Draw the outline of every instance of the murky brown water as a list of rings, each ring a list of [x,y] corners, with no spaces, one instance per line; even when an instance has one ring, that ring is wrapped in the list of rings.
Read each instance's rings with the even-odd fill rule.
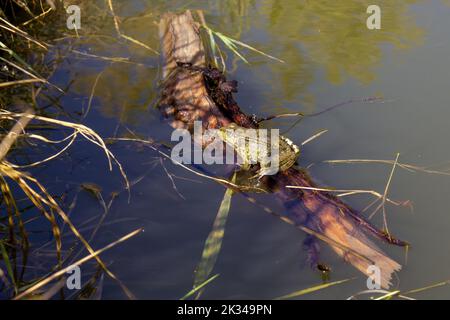
[[[132,0],[114,1],[116,13],[121,19],[121,31],[155,49],[159,50],[157,26],[161,13],[171,10],[203,9],[210,27],[286,61],[284,65],[252,52],[242,51],[251,64],[246,64],[228,51],[228,77],[239,80],[238,102],[245,111],[262,115],[284,112],[315,112],[348,99],[382,95],[387,101],[373,104],[354,103],[302,122],[286,135],[298,143],[322,129],[329,129],[328,133],[304,147],[300,162],[321,185],[344,189],[373,189],[383,193],[391,167],[383,164],[350,164],[330,165],[323,161],[335,159],[393,159],[400,152],[400,162],[424,166],[441,165],[438,169],[450,169],[449,127],[450,110],[448,97],[450,42],[448,37],[450,6],[449,1],[377,1],[382,10],[382,29],[373,31],[365,28],[366,8],[372,1],[281,1],[277,0],[167,1]],[[137,227],[145,227],[144,233],[106,253],[105,260],[112,263],[111,268],[139,298],[179,298],[192,288],[193,274],[224,192],[223,187],[193,175],[165,161],[165,169],[179,177],[174,180],[184,199],[176,194],[156,154],[142,146],[119,142],[111,147],[132,180],[141,179],[132,188],[131,204],[124,195],[115,201],[95,244],[96,248]],[[106,57],[127,57],[132,62],[126,63],[71,54],[51,80],[62,88],[72,81],[68,94],[60,101],[67,111],[86,110],[93,85],[97,81],[90,111],[84,122],[105,137],[126,134],[128,128],[140,136],[168,141],[171,131],[152,107],[157,95],[157,84],[160,74],[160,58],[149,50],[129,42],[117,41],[113,23],[109,18],[104,1],[92,1],[82,12],[82,28],[96,28],[96,35],[76,41],[78,51]],[[318,272],[304,266],[305,253],[302,249],[304,234],[262,211],[237,195],[233,200],[221,254],[213,271],[221,276],[208,285],[203,297],[213,299],[244,298],[272,298],[320,283]],[[450,278],[450,256],[447,246],[450,240],[450,214],[449,207],[450,177],[410,172],[397,168],[389,192],[390,198],[413,201],[415,209],[389,206],[387,211],[390,232],[412,244],[406,266],[404,250],[382,246],[393,257],[404,265],[395,284],[402,290],[417,288]],[[93,182],[102,186],[104,195],[123,187],[118,171],[108,172],[103,154],[93,147],[80,143],[72,150],[73,168],[68,173],[66,163],[56,162],[35,174],[52,188],[60,188],[65,183]],[[344,298],[365,289],[366,279],[324,247],[321,260],[332,266],[331,280],[357,276],[357,280],[308,295],[302,298]],[[89,196],[82,196],[72,216],[78,222],[100,213],[102,208]],[[449,286],[414,295],[418,298],[450,298]],[[115,283],[105,280],[104,298],[123,298],[122,291]],[[348,204],[360,209],[370,202],[369,196],[347,197]],[[271,123],[282,130],[289,128],[293,119],[284,119]],[[381,227],[381,213],[373,219]]]

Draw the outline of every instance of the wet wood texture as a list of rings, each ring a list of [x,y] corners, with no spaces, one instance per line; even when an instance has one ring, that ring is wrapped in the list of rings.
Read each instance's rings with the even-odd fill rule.
[[[342,258],[367,276],[373,273],[367,269],[374,264],[380,268],[381,284],[385,289],[390,286],[393,273],[401,269],[400,265],[380,250],[368,236],[372,236],[392,244],[403,246],[407,244],[395,239],[379,230],[366,220],[356,211],[330,193],[312,190],[285,188],[289,185],[318,188],[304,169],[293,167],[261,181],[273,195],[274,201],[280,201],[286,210],[277,216],[284,221],[294,225],[308,234],[304,244],[311,264],[315,265],[318,261],[319,249],[318,239],[324,241]],[[190,10],[180,14],[166,13],[160,21],[160,35],[163,57],[163,75],[160,101],[158,107],[169,120],[172,127],[192,130],[195,120],[202,121],[204,129],[217,128],[235,121],[239,126],[256,128],[258,126],[237,105],[231,96],[228,110],[214,102],[208,92],[203,74],[188,68],[179,67],[177,63],[186,63],[199,68],[207,67],[205,48],[200,35],[199,25],[194,19]]]

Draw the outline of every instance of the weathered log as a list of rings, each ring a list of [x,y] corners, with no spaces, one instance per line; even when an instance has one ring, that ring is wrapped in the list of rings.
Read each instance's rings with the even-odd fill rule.
[[[280,217],[285,221],[294,224],[309,234],[305,242],[311,262],[317,262],[318,247],[317,238],[326,241],[336,253],[366,275],[370,275],[369,265],[377,265],[381,271],[381,285],[385,288],[390,287],[392,274],[402,268],[399,264],[387,256],[368,238],[367,234],[375,236],[392,244],[401,245],[407,244],[389,236],[372,225],[355,211],[333,195],[326,192],[285,188],[289,185],[316,188],[306,171],[295,167],[291,168],[274,176],[266,177],[260,181],[286,208],[286,212]],[[211,85],[200,70],[207,67],[205,48],[200,37],[199,25],[194,20],[190,11],[179,14],[166,13],[160,21],[160,34],[163,56],[163,75],[160,101],[158,107],[164,115],[171,119],[170,125],[174,128],[193,129],[194,121],[202,121],[204,129],[219,128],[233,122],[243,127],[254,128],[258,126],[252,117],[242,112],[230,93],[224,93]],[[216,89],[219,97],[211,91]]]

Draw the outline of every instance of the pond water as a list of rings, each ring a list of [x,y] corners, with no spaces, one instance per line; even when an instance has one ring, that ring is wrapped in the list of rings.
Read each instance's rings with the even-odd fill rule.
[[[238,103],[248,113],[263,115],[285,112],[316,112],[349,99],[383,96],[383,102],[365,103],[355,102],[303,121],[285,134],[299,144],[323,128],[329,131],[304,147],[300,161],[319,185],[343,189],[373,189],[383,194],[392,165],[382,164],[329,164],[325,160],[342,159],[379,159],[394,160],[398,152],[400,162],[446,170],[450,170],[449,82],[450,74],[449,1],[377,1],[382,13],[381,30],[366,29],[367,7],[374,1],[282,1],[278,0],[168,1],[130,0],[113,2],[122,32],[159,51],[157,24],[162,13],[187,9],[203,9],[208,25],[213,29],[284,60],[284,64],[247,50],[241,50],[250,63],[245,63],[222,46],[227,55],[227,76],[239,81]],[[64,189],[71,193],[80,183],[92,183],[101,187],[104,200],[108,202],[112,192],[122,192],[112,203],[108,214],[92,245],[98,248],[139,227],[146,229],[143,233],[105,253],[104,260],[137,297],[143,299],[178,299],[192,288],[195,270],[225,190],[221,185],[197,176],[158,157],[156,153],[143,145],[129,142],[119,142],[109,145],[133,183],[129,204],[117,166],[110,173],[104,155],[98,148],[80,140],[70,150],[69,155],[32,172],[54,193]],[[72,40],[77,51],[109,58],[127,57],[132,62],[126,63],[74,53],[68,55],[50,81],[69,91],[59,102],[67,113],[86,112],[92,95],[89,113],[81,121],[104,137],[129,136],[131,132],[142,138],[169,141],[171,129],[154,107],[161,70],[160,57],[139,45],[118,39],[111,16],[104,1],[89,1],[82,9],[82,30],[87,27],[91,35],[77,40],[62,39],[55,49],[63,49]],[[221,252],[213,272],[221,275],[208,285],[202,297],[206,299],[270,299],[321,283],[321,274],[305,265],[306,254],[302,247],[305,234],[268,214],[239,195],[233,198]],[[414,208],[387,206],[388,228],[394,235],[411,243],[406,262],[404,249],[379,244],[389,255],[404,266],[394,281],[396,289],[408,290],[450,279],[450,255],[447,247],[450,241],[449,176],[405,171],[397,167],[389,189],[389,198],[412,201]],[[366,288],[366,278],[323,244],[320,260],[332,267],[331,280],[358,277],[353,281],[303,296],[304,299],[344,299]],[[82,226],[103,213],[98,201],[88,194],[81,193],[71,215],[75,224]],[[124,298],[123,292],[115,282],[105,277],[102,298]],[[415,298],[450,298],[450,288],[445,286],[414,295]],[[349,205],[362,210],[372,199],[363,195],[345,198]],[[295,119],[286,118],[270,122],[270,126],[287,130]],[[372,219],[379,227],[383,223],[379,213]],[[173,175],[176,191],[166,171]]]

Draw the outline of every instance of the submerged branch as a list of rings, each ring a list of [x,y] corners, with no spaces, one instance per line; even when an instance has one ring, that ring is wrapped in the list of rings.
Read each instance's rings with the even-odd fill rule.
[[[366,235],[372,235],[392,244],[407,246],[405,242],[396,239],[374,226],[355,211],[329,192],[320,190],[304,170],[292,167],[273,176],[266,176],[260,180],[263,189],[269,191],[285,208],[285,214],[277,214],[270,210],[264,210],[301,229],[309,235],[305,243],[312,266],[317,264],[318,252],[317,239],[326,241],[336,253],[365,274],[369,274],[368,266],[375,264],[381,269],[381,285],[385,288],[390,287],[392,274],[402,268],[399,264],[384,254]],[[195,121],[202,121],[204,129],[216,129],[234,122],[239,126],[246,128],[258,128],[258,118],[244,113],[234,99],[232,93],[221,89],[226,77],[216,69],[207,67],[205,50],[199,34],[198,25],[193,19],[190,10],[178,15],[170,13],[164,15],[160,22],[160,34],[162,51],[164,60],[163,79],[158,107],[165,117],[172,119],[170,123],[173,128],[193,129]],[[217,75],[215,79],[205,76],[206,72]],[[291,186],[304,189],[293,189],[285,186]],[[257,202],[249,197],[252,202]],[[384,201],[389,201],[386,196]],[[189,171],[193,170],[185,166]],[[230,187],[229,183],[224,184]]]

